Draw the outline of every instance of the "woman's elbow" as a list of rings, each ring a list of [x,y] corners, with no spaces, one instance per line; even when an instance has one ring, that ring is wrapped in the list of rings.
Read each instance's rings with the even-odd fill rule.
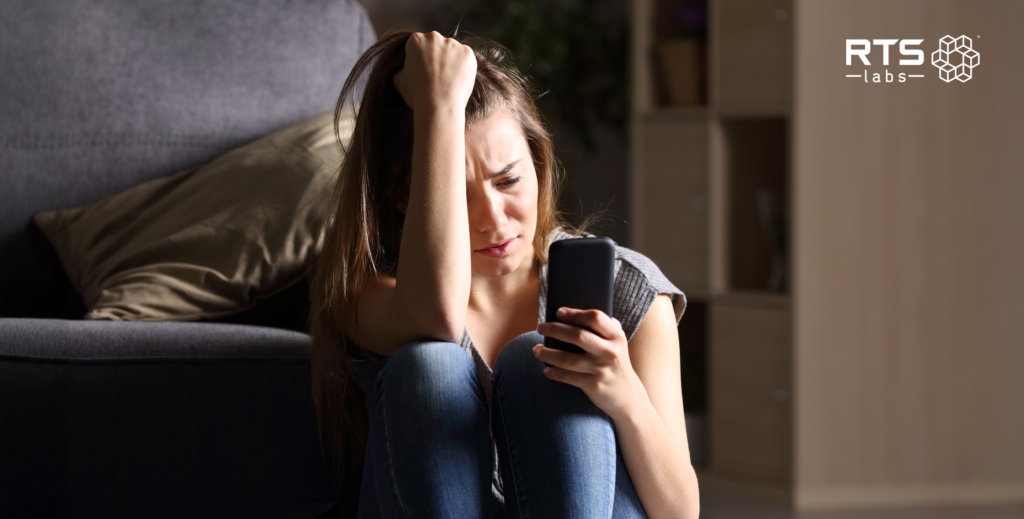
[[[431,340],[458,343],[464,334],[467,309],[466,303],[454,300],[450,297],[441,297],[436,290],[425,297],[422,293],[410,292],[402,292],[400,285],[396,290],[395,311],[391,321],[404,331],[403,335],[412,335],[415,340]]]
[[[420,313],[419,321],[417,328],[425,335],[424,339],[429,339],[446,342],[458,343],[462,338],[465,328],[465,312],[448,311],[438,310],[429,311]]]

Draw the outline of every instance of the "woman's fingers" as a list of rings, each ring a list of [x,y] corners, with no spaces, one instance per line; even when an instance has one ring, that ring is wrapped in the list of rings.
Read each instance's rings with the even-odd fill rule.
[[[552,364],[544,372],[547,378],[575,386],[581,389],[595,405],[610,415],[621,415],[645,390],[630,363],[628,341],[619,321],[599,311],[560,308],[556,315],[561,322],[546,322],[538,326],[538,331],[542,335],[559,339],[579,346],[585,350],[585,354],[574,354],[535,347],[536,356],[541,360]]]
[[[616,319],[610,317],[600,310],[582,310],[563,307],[559,309],[556,315],[561,322],[580,327],[585,327],[591,329],[594,333],[607,340],[615,339],[619,334],[623,334],[621,323]]]
[[[596,372],[598,368],[593,364],[592,357],[585,354],[566,352],[545,347],[544,345],[538,344],[533,347],[533,354],[541,361],[554,366],[575,372],[590,373]]]
[[[450,104],[459,109],[464,109],[475,82],[476,60],[473,50],[453,39],[444,37],[437,32],[412,34],[406,44],[406,55],[403,71],[395,75],[394,83],[408,106],[414,110],[431,106],[437,107]]]
[[[566,383],[585,390],[586,386],[591,383],[592,375],[569,370],[553,366],[544,369],[545,376],[551,380]]]
[[[606,348],[603,343],[603,338],[588,330],[579,326],[555,322],[547,322],[539,324],[537,330],[541,335],[579,346],[581,348],[588,353],[600,354],[604,352]]]

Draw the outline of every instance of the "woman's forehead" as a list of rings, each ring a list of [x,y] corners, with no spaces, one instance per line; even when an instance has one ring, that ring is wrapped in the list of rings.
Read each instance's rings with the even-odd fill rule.
[[[521,158],[529,152],[527,142],[519,122],[506,111],[501,110],[472,125],[466,134],[466,147],[467,157],[472,161],[482,161],[487,164],[495,164],[499,163],[503,166],[508,162]]]

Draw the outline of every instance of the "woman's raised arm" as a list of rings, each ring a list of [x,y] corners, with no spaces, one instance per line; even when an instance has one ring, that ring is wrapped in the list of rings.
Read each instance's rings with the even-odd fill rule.
[[[402,345],[415,340],[430,339],[457,342],[463,333],[471,283],[471,248],[469,238],[466,190],[465,111],[475,80],[477,62],[472,49],[433,32],[412,34],[406,45],[405,67],[393,78],[396,88],[413,111],[414,131],[409,197],[406,206],[396,277],[384,276],[368,283],[364,288],[357,305],[358,337],[353,337],[363,348],[389,356]]]

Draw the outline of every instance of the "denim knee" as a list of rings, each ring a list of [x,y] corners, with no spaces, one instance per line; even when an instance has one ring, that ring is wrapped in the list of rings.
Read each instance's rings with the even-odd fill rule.
[[[528,332],[517,337],[506,345],[495,362],[494,375],[496,379],[507,373],[503,376],[534,375],[539,375],[543,377],[544,364],[533,354],[533,347],[537,344],[543,344],[545,338],[536,332]]]
[[[449,342],[433,341],[418,341],[401,346],[387,361],[376,380],[375,393],[379,394],[382,390],[392,398],[400,399],[408,404],[421,401],[426,406],[436,401],[438,396],[465,393],[472,393],[484,398],[476,380],[475,366],[470,355],[458,345]]]

